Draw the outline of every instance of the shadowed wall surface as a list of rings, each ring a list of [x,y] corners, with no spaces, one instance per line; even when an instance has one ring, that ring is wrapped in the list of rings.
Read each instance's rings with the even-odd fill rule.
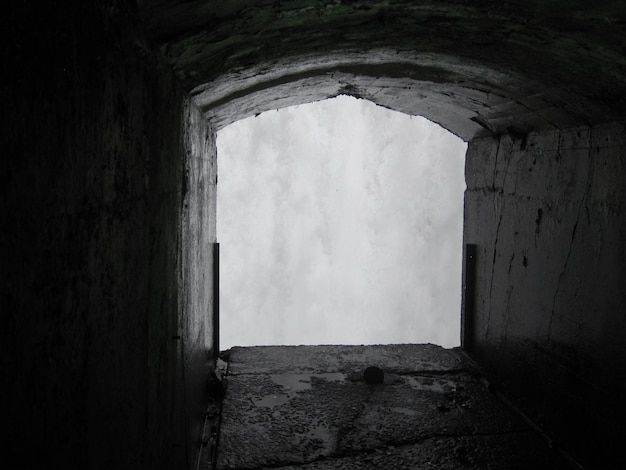
[[[618,443],[625,431],[623,422],[626,367],[626,345],[623,340],[626,324],[624,313],[626,266],[624,200],[626,177],[624,166],[624,126],[617,124],[531,134],[523,141],[507,137],[478,139],[469,144],[466,167],[465,242],[477,245],[475,317],[466,319],[473,333],[469,350],[499,377],[508,390],[538,421],[579,454],[593,460],[607,457],[606,466],[615,458],[623,462]]]
[[[41,468],[42,462],[53,468],[185,468],[193,455],[188,436],[197,435],[204,405],[211,344],[210,307],[210,250],[199,250],[215,238],[214,165],[204,156],[215,152],[214,136],[167,66],[138,41],[130,11],[119,3],[85,4],[69,12],[57,5],[22,2],[2,18],[9,64],[1,87],[3,151],[0,195],[4,221],[0,239],[2,250],[2,390],[3,422],[1,433],[7,468]]]

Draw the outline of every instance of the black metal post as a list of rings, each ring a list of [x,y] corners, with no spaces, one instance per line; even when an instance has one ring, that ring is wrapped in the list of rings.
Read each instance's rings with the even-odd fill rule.
[[[219,243],[215,242],[213,245],[213,320],[213,359],[217,360],[220,351],[219,334],[219,312],[220,308],[219,287],[219,272],[220,268],[219,263]]]
[[[475,333],[474,329],[475,315],[475,294],[476,272],[476,267],[477,245],[473,244],[465,244],[464,271],[463,300],[463,305],[461,327],[461,345],[463,349],[469,353],[473,350]]]

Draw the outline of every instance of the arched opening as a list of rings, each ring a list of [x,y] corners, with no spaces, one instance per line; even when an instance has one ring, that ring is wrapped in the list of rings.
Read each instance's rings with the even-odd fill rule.
[[[220,349],[236,345],[299,344],[362,344],[433,343],[449,347],[460,345],[461,266],[465,142],[426,119],[392,111],[352,97],[342,96],[334,99],[272,111],[231,124],[218,133],[217,144],[219,174],[217,223],[220,246]]]

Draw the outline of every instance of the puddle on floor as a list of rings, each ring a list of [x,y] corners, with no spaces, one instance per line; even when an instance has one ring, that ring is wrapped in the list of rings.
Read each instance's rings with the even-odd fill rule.
[[[289,392],[296,392],[312,389],[311,377],[327,381],[344,381],[346,378],[346,374],[339,372],[334,372],[332,373],[323,373],[301,374],[271,374],[270,377],[273,382],[282,386]]]
[[[310,374],[273,374],[269,376],[273,382],[280,385],[289,391],[293,391],[296,392],[311,389]]]
[[[316,378],[331,382],[345,382],[347,377],[345,373],[341,372],[333,372],[331,373],[319,373],[313,374]]]
[[[271,394],[273,395],[268,395],[258,400],[254,400],[254,404],[257,406],[269,407],[272,408],[275,406],[281,405],[287,402],[291,397],[287,395],[277,394]]]
[[[450,379],[434,377],[427,377],[405,376],[403,378],[409,386],[416,390],[424,390],[442,393],[448,392],[455,388],[457,384],[457,381]]]
[[[312,389],[312,376],[319,380],[338,382],[342,382],[346,380],[345,373],[335,372],[332,373],[296,374],[271,374],[270,377],[273,382],[283,387],[285,392],[267,395],[262,398],[254,400],[253,401],[256,406],[272,407],[283,404],[295,396],[299,392]]]

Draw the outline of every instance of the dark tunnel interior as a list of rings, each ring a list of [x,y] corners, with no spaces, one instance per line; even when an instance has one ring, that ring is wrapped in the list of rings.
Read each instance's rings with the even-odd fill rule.
[[[199,0],[93,0],[70,6],[54,2],[12,2],[3,16],[2,157],[0,199],[5,219],[2,231],[2,307],[3,443],[9,468],[69,467],[86,468],[196,468],[197,443],[207,402],[207,377],[214,371],[217,352],[214,258],[217,172],[215,134],[227,124],[264,111],[348,94],[406,114],[425,116],[468,142],[463,236],[465,249],[461,345],[465,351],[515,404],[536,421],[587,468],[619,468],[625,461],[620,445],[625,432],[626,337],[626,8],[620,1],[475,1],[253,0],[210,2]]]

